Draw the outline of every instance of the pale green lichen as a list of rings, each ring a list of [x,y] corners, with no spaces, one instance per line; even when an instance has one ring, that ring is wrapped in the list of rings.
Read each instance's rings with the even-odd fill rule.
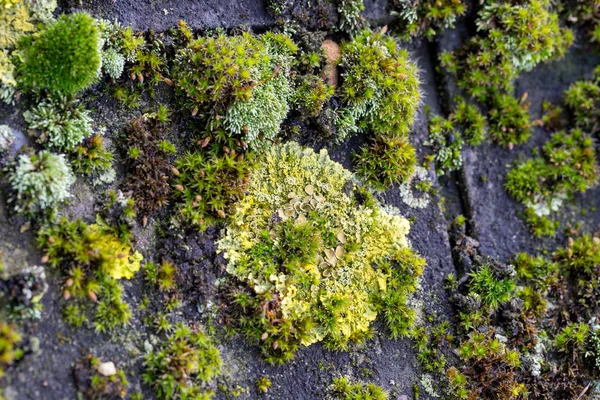
[[[44,100],[32,109],[25,112],[23,116],[30,129],[34,129],[38,133],[37,138],[37,142],[46,145],[51,148],[63,151],[71,151],[86,138],[93,135],[92,121],[87,110],[80,106],[59,98],[58,100],[50,99]]]
[[[11,128],[7,125],[0,125],[0,153],[2,153],[8,151],[13,143],[15,139],[14,135]]]
[[[11,199],[15,204],[15,210],[19,212],[28,213],[38,212],[57,205],[69,197],[69,188],[75,180],[72,174],[71,169],[63,155],[57,155],[47,151],[41,151],[40,153],[29,156],[24,154],[19,156],[14,170],[10,171],[8,180],[16,195]]]

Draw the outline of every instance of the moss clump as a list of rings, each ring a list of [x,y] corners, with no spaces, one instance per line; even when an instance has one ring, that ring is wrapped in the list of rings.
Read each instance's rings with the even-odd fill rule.
[[[99,45],[100,41],[99,32],[92,17],[84,13],[76,13],[68,15],[63,15],[55,22],[48,26],[36,36],[20,42],[19,46],[22,51],[23,61],[18,68],[18,83],[25,88],[35,90],[46,90],[50,93],[68,95],[73,94],[91,85],[97,78],[101,63],[100,50]]]
[[[334,379],[329,389],[332,398],[338,400],[388,400],[388,393],[379,386],[373,383],[352,382],[349,377],[344,376],[342,377],[338,377]]]
[[[267,377],[264,376],[259,378],[256,382],[256,386],[259,393],[267,393],[272,385],[272,384],[271,380]]]
[[[202,230],[209,225],[222,220],[231,213],[234,206],[244,195],[250,174],[255,164],[253,153],[238,154],[232,149],[222,156],[196,152],[189,152],[175,161],[175,182],[176,196],[183,201],[179,209],[179,213],[184,220]]]
[[[365,20],[361,15],[365,8],[363,0],[336,0],[338,13],[340,18],[338,29],[351,35],[355,34],[365,27],[367,24]]]
[[[428,139],[424,144],[431,147],[433,151],[433,158],[436,168],[436,172],[440,175],[457,170],[462,166],[462,157],[461,153],[463,145],[463,141],[460,132],[456,130],[453,121],[440,116],[434,115],[429,118],[429,135]]]
[[[127,152],[125,163],[129,174],[123,183],[124,190],[131,191],[136,210],[141,216],[146,217],[153,215],[165,205],[172,188],[168,181],[169,176],[173,167],[171,161],[175,148],[165,140],[165,120],[161,121],[159,114],[166,118],[166,108],[157,114],[146,114],[133,120],[126,126],[124,142]]]
[[[486,136],[487,132],[487,121],[485,117],[475,105],[467,103],[463,98],[455,99],[455,107],[453,112],[449,117],[457,126],[467,144],[473,146],[477,146],[482,143]]]
[[[188,44],[179,50],[176,56],[173,76],[178,90],[184,97],[184,103],[192,110],[192,114],[204,117],[211,121],[223,119],[223,126],[232,134],[241,135],[251,147],[259,146],[275,137],[283,120],[287,114],[293,91],[290,84],[290,67],[293,55],[297,50],[297,46],[286,35],[269,33],[259,36],[254,36],[248,33],[236,36],[227,36],[221,33],[214,37],[201,37],[194,40],[187,26],[180,25],[181,32]]]
[[[93,134],[92,121],[88,111],[79,106],[62,98],[57,100],[50,99],[46,99],[30,110],[26,111],[23,116],[30,129],[36,130],[37,138],[37,142],[59,151],[73,151],[77,145],[81,143],[83,139]]]
[[[294,102],[296,107],[300,112],[301,114],[316,117],[322,112],[324,105],[334,94],[334,88],[332,85],[328,84],[319,76],[310,74],[299,76],[296,83],[297,87],[294,96]]]
[[[453,28],[457,18],[465,14],[467,10],[467,4],[459,0],[445,0],[441,1],[423,0],[414,1],[404,0],[393,0],[390,7],[393,14],[398,17],[403,38],[408,39],[412,37],[424,35],[428,40],[432,40],[436,34],[445,29]]]
[[[414,116],[421,99],[419,88],[420,81],[417,66],[409,58],[408,51],[399,48],[393,37],[386,36],[384,31],[374,32],[363,30],[351,41],[341,44],[342,57],[340,64],[343,80],[338,92],[343,106],[338,110],[339,116],[338,129],[341,140],[356,131],[364,131],[376,136],[385,135],[393,137],[407,136],[414,120]]]
[[[570,113],[575,126],[591,134],[597,134],[600,130],[599,122],[600,122],[599,108],[600,102],[600,68],[596,68],[593,79],[588,81],[579,81],[572,84],[564,93],[564,101]]]
[[[9,169],[8,180],[15,194],[10,201],[14,203],[15,211],[29,215],[40,212],[58,205],[70,196],[69,189],[75,179],[72,174],[71,170],[63,155],[58,155],[45,151],[30,156],[24,154],[19,156],[14,167]]]
[[[144,38],[140,36],[135,35],[131,27],[125,28],[118,23],[105,20],[96,20],[102,39],[102,50],[101,54],[102,62],[102,70],[114,80],[117,80],[122,74],[127,62],[132,63],[136,61],[138,53],[144,44]]]
[[[142,255],[138,251],[133,252],[129,244],[115,234],[115,229],[107,224],[102,218],[97,218],[97,223],[89,225],[80,220],[70,221],[64,217],[54,223],[44,227],[38,233],[38,245],[45,253],[44,259],[54,268],[60,268],[64,278],[64,288],[63,297],[67,300],[73,298],[78,305],[87,297],[96,302],[95,328],[99,331],[105,331],[127,322],[131,315],[128,305],[122,299],[123,289],[117,280],[122,278],[131,279],[141,266]],[[77,317],[76,309],[67,314],[71,317]],[[79,318],[67,318],[75,321]]]
[[[553,211],[557,211],[565,200],[578,193],[583,193],[597,183],[599,172],[596,162],[592,139],[578,129],[574,129],[570,133],[562,132],[555,133],[542,149],[542,155],[523,162],[514,167],[507,175],[505,186],[507,191],[517,200],[533,211],[539,217],[547,216]],[[534,220],[533,215],[529,219]]]
[[[413,146],[409,143],[407,139],[401,137],[394,139],[384,138],[378,139],[371,145],[364,146],[357,152],[353,154],[353,157],[357,175],[366,183],[377,190],[383,191],[393,184],[407,181],[413,175],[417,159],[416,152]]]
[[[75,148],[71,157],[72,159],[72,164],[75,171],[89,176],[98,175],[111,169],[113,158],[112,153],[106,149],[103,136],[99,134],[95,134],[85,139],[82,143]]]
[[[19,51],[13,51],[18,42],[22,37],[34,33],[38,28],[35,23],[47,23],[53,18],[52,13],[57,5],[55,0],[9,0],[4,3],[0,2],[0,99],[8,104],[13,104],[15,100],[17,82],[15,78],[15,67],[11,58],[14,57],[19,58]]]
[[[493,97],[489,114],[490,134],[493,140],[499,144],[511,147],[515,144],[520,144],[525,143],[531,134],[531,124],[528,110],[529,105],[524,98],[519,101],[512,96],[507,94],[500,94]]]
[[[549,0],[536,0],[519,3],[504,1],[487,4],[479,11],[476,21],[479,35],[471,39],[452,56],[448,54],[442,55],[442,66],[454,71],[459,77],[459,85],[471,95],[479,100],[487,101],[498,91],[512,91],[512,81],[521,72],[530,70],[539,63],[563,56],[567,48],[573,43],[573,32],[559,26],[557,14],[551,11]]]
[[[360,341],[371,334],[370,324],[387,305],[394,307],[394,311],[407,310],[406,300],[423,268],[423,263],[408,247],[406,237],[409,227],[408,221],[400,216],[388,213],[376,205],[369,193],[358,188],[352,189],[351,174],[329,158],[324,150],[317,154],[294,143],[274,147],[265,154],[263,161],[250,178],[246,195],[236,206],[225,236],[219,242],[219,249],[229,261],[227,271],[242,281],[244,289],[233,294],[233,303],[249,312],[249,316],[239,316],[241,327],[249,337],[261,345],[261,350],[269,362],[282,362],[291,358],[298,347],[322,341],[331,349],[344,349],[350,340]],[[404,321],[389,320],[390,325],[398,326],[397,334],[402,334]],[[398,297],[392,298],[388,290],[397,292]],[[399,275],[393,273],[396,267]]]
[[[195,332],[186,325],[178,324],[173,334],[169,336],[156,351],[148,354],[145,359],[145,371],[143,377],[145,383],[153,387],[158,398],[166,400],[175,399],[211,399],[214,395],[214,391],[211,387],[214,378],[219,375],[222,363],[219,351],[210,337],[200,331]]]
[[[597,268],[600,264],[600,238],[595,236],[588,235],[584,235],[574,239],[570,239],[567,247],[557,249],[553,254],[553,260],[563,267],[568,275],[577,284],[572,287],[571,297],[572,295],[578,302],[573,306],[573,310],[580,315],[580,320],[587,321],[597,313],[599,308],[597,300],[600,298],[600,275]]]
[[[384,189],[393,183],[405,181],[414,171],[415,152],[408,140],[408,136],[420,98],[418,68],[409,59],[408,53],[404,49],[399,49],[394,39],[385,35],[385,29],[377,33],[364,29],[350,41],[343,44],[341,48],[342,54],[340,64],[343,80],[338,92],[342,105],[337,111],[336,125],[339,140],[343,140],[354,132],[368,132],[370,143],[362,148],[354,158],[360,175],[375,188]]]

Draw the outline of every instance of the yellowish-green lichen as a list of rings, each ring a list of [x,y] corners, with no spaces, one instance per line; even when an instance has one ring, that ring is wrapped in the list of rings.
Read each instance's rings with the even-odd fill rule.
[[[370,326],[381,309],[393,273],[386,263],[403,262],[393,256],[400,250],[409,249],[406,236],[409,230],[409,222],[401,216],[389,214],[378,206],[368,192],[353,188],[351,173],[330,159],[325,149],[318,153],[292,142],[267,151],[260,166],[250,179],[247,196],[238,203],[225,236],[218,244],[229,260],[227,271],[247,284],[254,297],[257,318],[246,329],[250,336],[260,337],[263,350],[269,361],[280,361],[290,358],[297,347],[323,341],[330,348],[343,349],[351,339],[359,341],[370,335]],[[419,262],[414,269],[409,266],[401,271],[416,280],[423,268]]]

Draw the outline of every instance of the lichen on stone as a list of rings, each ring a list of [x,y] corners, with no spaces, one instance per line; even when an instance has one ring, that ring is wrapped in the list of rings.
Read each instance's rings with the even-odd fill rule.
[[[264,353],[269,361],[280,361],[291,358],[296,347],[323,341],[332,349],[344,349],[350,340],[360,341],[370,334],[370,326],[381,309],[380,299],[385,296],[392,275],[389,268],[375,268],[398,258],[392,254],[400,250],[410,251],[407,236],[410,223],[401,216],[388,214],[379,207],[368,193],[352,186],[352,175],[339,164],[330,160],[325,149],[318,153],[292,142],[274,147],[265,153],[262,163],[251,177],[246,195],[237,205],[226,233],[219,243],[219,248],[229,261],[227,271],[245,283],[256,298],[258,305],[254,334],[261,338]],[[405,274],[419,276],[422,266],[411,270],[408,264]]]

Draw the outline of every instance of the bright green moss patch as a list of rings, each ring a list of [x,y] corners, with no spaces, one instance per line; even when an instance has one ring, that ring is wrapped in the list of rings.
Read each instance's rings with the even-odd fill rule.
[[[565,200],[572,197],[577,193],[582,193],[595,185],[598,179],[599,170],[596,163],[593,142],[591,138],[577,128],[568,133],[564,132],[555,133],[542,149],[542,155],[517,164],[507,175],[505,185],[507,191],[517,200],[533,211],[537,217],[546,217],[553,211],[557,211]],[[544,221],[539,221],[531,214],[528,218],[537,226],[541,223],[548,224]],[[551,232],[547,228],[538,233]]]
[[[573,34],[570,30],[560,27],[557,14],[551,11],[549,2],[545,0],[534,0],[521,3],[514,3],[501,1],[484,5],[476,20],[479,35],[471,39],[454,53],[454,57],[447,54],[442,56],[442,65],[456,72],[459,79],[459,85],[471,95],[480,100],[489,100],[491,95],[499,91],[512,91],[512,81],[521,72],[530,70],[539,63],[563,56],[567,48],[573,43]]]
[[[333,399],[338,400],[388,400],[388,393],[379,386],[373,383],[352,382],[349,377],[345,376],[334,378],[329,390]]]
[[[51,93],[67,95],[76,93],[92,84],[97,79],[101,62],[99,45],[100,41],[99,32],[92,17],[84,13],[76,13],[68,15],[62,15],[58,20],[47,27],[37,35],[22,41],[20,45],[23,55],[23,62],[18,69],[18,83],[25,88],[35,90],[46,90]]]
[[[425,263],[409,249],[406,238],[409,228],[408,221],[377,206],[368,193],[357,188],[352,189],[351,174],[329,158],[325,150],[318,154],[292,143],[269,149],[248,183],[246,196],[236,205],[227,231],[219,246],[229,260],[227,271],[243,282],[245,290],[234,294],[234,303],[246,310],[247,316],[241,316],[241,326],[248,336],[260,344],[264,356],[271,362],[289,360],[298,347],[322,341],[331,349],[345,349],[350,340],[360,341],[370,335],[370,325],[381,311],[390,311],[386,320],[395,337],[405,333],[412,320],[406,297],[414,290]],[[404,313],[405,317],[394,316],[393,312]]]
[[[573,83],[564,93],[564,102],[570,113],[575,126],[591,134],[597,134],[600,129],[599,123],[600,121],[599,109],[600,101],[600,68],[595,68],[593,79],[588,81],[584,80]]]
[[[250,174],[255,164],[253,153],[239,154],[233,152],[219,156],[201,152],[192,152],[185,154],[175,161],[175,182],[176,196],[182,201],[178,212],[184,221],[203,230],[209,225],[223,219],[231,213],[236,202],[243,197]]]
[[[353,133],[362,132],[367,134],[369,141],[354,157],[357,172],[368,184],[382,191],[392,184],[406,181],[413,173],[416,159],[415,152],[408,140],[408,134],[413,123],[415,113],[420,102],[419,77],[417,66],[410,60],[406,50],[400,49],[393,38],[385,35],[385,30],[378,32],[363,30],[350,41],[342,44],[341,50],[342,54],[340,64],[343,81],[337,92],[343,105],[337,110],[336,126],[339,140],[343,140]]]
[[[152,386],[158,398],[162,400],[181,399],[209,400],[215,395],[212,383],[215,377],[219,375],[222,363],[219,351],[210,337],[201,331],[194,331],[186,325],[178,324],[174,332],[154,351],[148,354],[145,359],[145,371],[143,377],[145,383]]]
[[[493,97],[490,104],[489,116],[490,135],[495,142],[502,145],[510,147],[516,144],[520,144],[525,143],[531,134],[531,124],[528,110],[529,104],[524,99],[518,100],[512,96],[507,94],[498,94]]]

